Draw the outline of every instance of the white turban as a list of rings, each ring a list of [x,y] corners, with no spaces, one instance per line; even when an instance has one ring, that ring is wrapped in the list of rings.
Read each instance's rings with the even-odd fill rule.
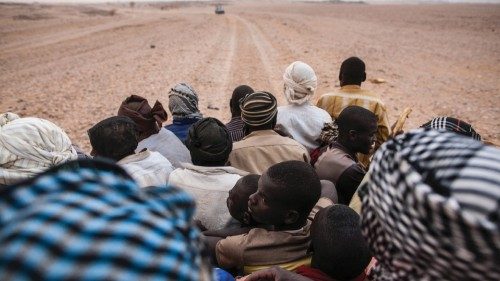
[[[33,176],[44,171],[49,168],[63,162],[77,158],[76,152],[72,146],[70,139],[64,131],[56,125],[49,121],[38,118],[20,118],[14,114],[10,113],[0,115],[0,184],[8,185]]]
[[[300,105],[310,100],[314,93],[317,87],[317,78],[313,69],[308,65],[300,61],[295,61],[287,67],[283,76],[284,82],[284,90],[285,96],[288,102]]]
[[[16,114],[9,112],[5,113],[0,115],[0,126],[2,126],[16,119],[17,119],[21,118]]]

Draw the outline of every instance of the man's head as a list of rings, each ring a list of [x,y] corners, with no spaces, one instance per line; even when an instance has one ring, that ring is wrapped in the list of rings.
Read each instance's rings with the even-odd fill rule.
[[[277,102],[275,97],[270,93],[262,91],[258,92],[252,93],[244,97],[241,101],[240,105],[242,121],[245,123],[245,130],[247,134],[253,131],[262,130],[268,130],[274,128],[276,124],[277,112]]]
[[[448,131],[462,135],[476,140],[481,141],[481,137],[474,129],[470,124],[462,120],[452,117],[436,117],[421,126],[422,128],[435,129],[435,130]]]
[[[190,152],[193,164],[203,166],[224,166],[227,161],[232,148],[232,140],[224,124],[223,124],[217,119],[209,117],[210,118],[204,118],[196,122],[190,127],[186,141],[186,146]]]
[[[340,86],[348,85],[359,85],[366,80],[365,65],[361,59],[357,57],[351,57],[342,62],[340,70],[339,75]]]
[[[248,204],[249,196],[257,192],[258,186],[258,182],[260,178],[260,175],[252,174],[244,176],[238,180],[233,188],[229,191],[229,195],[226,202],[229,212],[233,218],[246,225],[250,225],[252,221],[250,214],[248,211]]]
[[[236,87],[233,92],[230,101],[230,108],[232,116],[233,117],[241,117],[240,101],[247,95],[254,92],[254,91],[250,86],[244,85],[239,85],[241,86]]]
[[[260,223],[274,225],[276,229],[296,229],[302,227],[305,223],[310,212],[320,197],[321,189],[321,183],[313,167],[307,163],[299,161],[286,161],[273,165],[264,172],[259,180],[257,192],[250,196],[249,201],[249,209],[253,219]]]
[[[360,217],[355,211],[344,205],[333,205],[319,211],[316,215],[311,228],[311,236],[313,248],[312,267],[319,269],[331,277],[336,280],[351,280],[360,275],[369,263],[371,259],[369,247],[362,234],[360,224]]]
[[[314,94],[317,87],[317,78],[315,73],[313,69],[307,64],[300,61],[295,61],[287,67],[285,71],[283,76],[284,84],[284,92],[286,100],[291,104],[303,104],[307,102],[311,99]]]
[[[158,279],[195,281],[212,279],[212,269],[204,251],[204,242],[198,229],[191,223],[195,210],[195,202],[186,192],[171,186],[163,186],[142,188],[119,166],[108,161],[86,159],[68,162],[57,166],[29,180],[20,182],[11,188],[3,189],[0,204],[2,212],[0,219],[0,274],[3,280],[126,280],[136,279],[151,280]],[[43,231],[36,227],[29,227],[43,224]],[[49,264],[37,257],[43,257]]]
[[[169,99],[169,109],[172,114],[173,118],[198,117],[202,116],[199,110],[198,105],[198,95],[192,86],[186,83],[180,83],[172,87],[168,95]]]
[[[156,101],[153,108],[151,108],[147,100],[141,96],[135,95],[131,95],[124,100],[120,106],[117,115],[120,116],[125,116],[131,118],[136,123],[139,136],[139,141],[159,132],[163,122],[167,120],[168,116],[161,103]]]
[[[498,204],[500,200],[500,149],[466,137],[449,132],[419,129],[414,130],[390,140],[375,153],[370,167],[370,171],[358,191],[361,201],[361,224],[362,232],[373,254],[378,261],[370,274],[371,280],[380,280],[387,276],[398,276],[397,280],[483,280],[492,279],[492,272],[498,276],[500,246],[492,241],[500,241],[500,218]],[[451,270],[465,267],[468,270]],[[458,253],[464,253],[460,258],[456,258]]]
[[[339,135],[338,139],[340,143],[354,152],[368,154],[374,144],[377,131],[377,116],[372,112],[360,106],[347,106],[340,114],[336,121],[337,125],[338,125]]]
[[[73,147],[70,139],[62,129],[53,123],[47,120],[34,117],[21,118],[16,114],[8,112],[0,115],[0,185],[6,185],[14,183],[24,179],[30,178],[55,165],[77,158],[77,153]]]
[[[88,130],[88,134],[92,148],[91,155],[96,156],[109,158],[118,161],[129,155],[133,154],[138,144],[138,134],[136,125],[129,117],[121,116],[114,116],[101,121]]]

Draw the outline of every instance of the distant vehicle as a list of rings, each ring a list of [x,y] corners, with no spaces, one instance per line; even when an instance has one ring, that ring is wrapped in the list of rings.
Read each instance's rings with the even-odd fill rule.
[[[225,14],[225,13],[224,9],[222,5],[218,4],[217,6],[216,4],[215,13],[216,14]]]

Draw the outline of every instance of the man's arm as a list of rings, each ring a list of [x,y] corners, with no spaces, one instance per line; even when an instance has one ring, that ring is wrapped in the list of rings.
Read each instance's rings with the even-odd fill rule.
[[[225,238],[229,236],[233,236],[247,233],[250,231],[251,227],[234,227],[230,228],[225,228],[217,230],[207,230],[202,233],[206,236],[210,236],[214,237]]]
[[[348,205],[354,193],[357,189],[363,178],[365,174],[364,170],[360,164],[353,164],[341,174],[338,180],[336,185],[339,199],[339,204],[343,204]]]
[[[297,274],[290,271],[285,270],[279,267],[276,266],[269,268],[252,273],[252,274],[237,280],[240,281],[311,281],[311,279],[305,277]]]
[[[379,147],[380,147],[382,143],[388,140],[391,131],[390,130],[390,125],[386,109],[382,104],[378,104],[378,105],[374,113],[375,113],[378,119],[377,126],[378,127],[377,132],[375,150]]]
[[[334,204],[337,204],[338,202],[338,196],[337,191],[334,184],[331,181],[327,180],[320,180],[321,184],[321,197],[325,197],[330,199]]]
[[[204,236],[206,242],[207,242],[210,253],[215,264],[224,269],[228,269],[229,270],[243,267],[244,263],[243,254],[246,248],[247,234],[241,234],[243,235],[229,236],[225,238],[209,236]]]
[[[204,236],[209,253],[213,264],[217,266],[218,266],[218,262],[216,256],[216,246],[219,241],[223,239],[224,238],[219,237],[209,236]]]

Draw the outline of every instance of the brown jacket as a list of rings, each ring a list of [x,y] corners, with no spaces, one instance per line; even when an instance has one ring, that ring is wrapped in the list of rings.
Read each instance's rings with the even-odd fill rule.
[[[246,136],[240,141],[233,143],[233,149],[226,164],[241,170],[256,174],[262,174],[268,168],[273,165],[284,161],[293,160],[303,161],[309,163],[309,154],[306,148],[296,141],[290,138],[282,136],[272,130],[255,131]]]

